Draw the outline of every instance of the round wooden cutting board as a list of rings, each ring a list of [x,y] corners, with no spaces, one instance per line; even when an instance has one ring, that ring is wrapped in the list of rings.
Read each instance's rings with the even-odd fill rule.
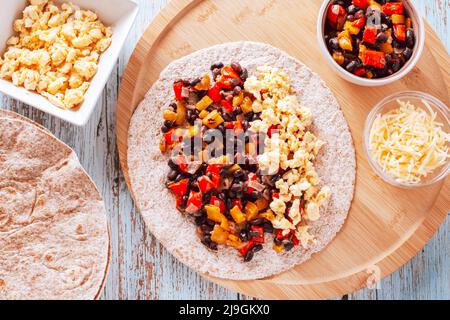
[[[424,189],[406,190],[393,187],[385,183],[371,170],[365,156],[363,146],[363,128],[366,117],[373,106],[384,97],[398,91],[411,90],[425,91],[439,98],[449,106],[449,56],[434,32],[428,26],[426,34],[426,48],[418,66],[404,79],[388,86],[377,88],[358,87],[342,80],[334,74],[320,53],[316,38],[316,22],[321,1],[275,0],[241,0],[237,1],[215,0],[173,0],[151,24],[140,41],[129,63],[122,81],[117,113],[117,135],[121,163],[127,183],[131,190],[127,168],[127,136],[130,119],[135,109],[165,66],[175,59],[202,48],[225,42],[244,40],[265,42],[284,50],[304,63],[320,75],[337,97],[351,129],[357,153],[357,180],[355,196],[349,216],[343,228],[332,243],[324,250],[305,263],[278,276],[256,281],[229,281],[209,278],[215,282],[242,293],[262,298],[279,299],[303,299],[326,298],[343,295],[369,285],[393,272],[414,256],[430,239],[447,216],[450,205],[450,184],[445,182]]]

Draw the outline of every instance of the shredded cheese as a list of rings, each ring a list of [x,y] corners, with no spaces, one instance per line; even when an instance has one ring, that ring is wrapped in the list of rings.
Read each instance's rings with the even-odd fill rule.
[[[386,173],[390,174],[400,182],[416,184],[435,170],[445,164],[449,157],[448,151],[449,151],[448,143],[450,140],[450,135],[442,130],[443,124],[436,121],[437,115],[426,101],[422,101],[427,109],[416,107],[410,103],[398,100],[400,107],[382,115],[378,115],[372,126],[369,138],[369,148],[372,155]]]

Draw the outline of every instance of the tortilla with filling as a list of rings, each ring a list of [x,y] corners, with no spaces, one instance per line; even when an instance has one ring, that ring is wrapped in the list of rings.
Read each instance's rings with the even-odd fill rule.
[[[239,42],[220,45],[201,50],[173,62],[163,71],[133,115],[130,125],[128,141],[128,165],[134,199],[146,223],[154,235],[176,258],[200,273],[226,279],[254,279],[267,277],[287,270],[309,259],[311,255],[324,249],[340,230],[346,218],[353,198],[356,166],[355,151],[348,125],[335,97],[319,76],[303,64],[280,50],[269,45],[251,42]],[[254,74],[258,66],[267,65],[279,68],[288,74],[301,104],[312,109],[314,121],[311,131],[325,143],[315,165],[323,184],[329,186],[333,194],[327,206],[321,209],[321,218],[310,225],[310,233],[316,237],[316,241],[307,248],[296,247],[290,251],[277,254],[272,248],[272,238],[265,243],[263,251],[258,252],[251,262],[244,262],[235,248],[219,246],[218,252],[209,251],[200,241],[195,231],[196,226],[175,208],[175,199],[165,187],[166,176],[169,170],[167,165],[168,157],[160,153],[159,146],[162,121],[162,110],[170,104],[173,98],[172,83],[178,79],[188,79],[200,76],[209,70],[211,64],[218,62],[229,64],[236,61],[248,69],[250,75]]]
[[[0,299],[94,299],[98,297],[105,278],[109,257],[109,235],[105,209],[101,196],[93,183],[82,168],[74,152],[45,129],[14,113],[0,110],[0,295]]]

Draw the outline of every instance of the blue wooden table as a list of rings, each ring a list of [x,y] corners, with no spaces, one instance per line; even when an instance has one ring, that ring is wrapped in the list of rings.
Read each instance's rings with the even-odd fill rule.
[[[157,13],[167,4],[168,0],[136,0],[140,6],[139,15],[115,70],[111,76],[92,118],[84,128],[78,128],[28,107],[10,98],[0,95],[1,105],[31,118],[48,128],[77,152],[83,165],[102,191],[110,217],[112,248],[111,265],[102,298],[107,299],[246,299],[250,298],[217,286],[206,280],[175,260],[153,237],[143,223],[139,214],[135,209],[120,170],[115,135],[115,112],[120,80],[130,55],[142,33]],[[450,299],[450,219],[446,220],[436,235],[416,257],[393,274],[382,281],[378,290],[365,289],[341,298],[348,299]],[[449,0],[413,0],[420,10],[448,48],[450,44],[448,18],[450,6]]]

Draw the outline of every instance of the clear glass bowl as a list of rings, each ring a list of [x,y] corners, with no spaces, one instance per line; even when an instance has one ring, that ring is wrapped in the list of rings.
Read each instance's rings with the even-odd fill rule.
[[[367,157],[370,164],[374,171],[385,181],[395,186],[406,188],[415,188],[428,186],[444,179],[450,172],[450,160],[448,159],[446,164],[436,169],[432,173],[425,177],[423,177],[419,183],[409,183],[400,181],[383,170],[376,160],[372,156],[372,154],[369,148],[369,139],[372,126],[378,114],[384,114],[399,107],[397,100],[409,101],[409,102],[417,107],[425,107],[422,101],[427,101],[433,110],[437,115],[436,121],[443,124],[442,130],[448,134],[450,131],[450,127],[449,116],[450,112],[448,107],[444,103],[432,96],[422,92],[412,91],[394,94],[384,99],[375,106],[367,118],[364,131],[364,145]]]

